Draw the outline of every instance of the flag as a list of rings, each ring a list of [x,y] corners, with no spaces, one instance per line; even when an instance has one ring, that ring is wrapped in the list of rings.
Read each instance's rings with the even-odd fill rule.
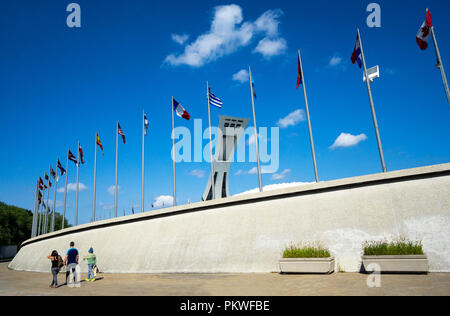
[[[51,189],[52,186],[52,182],[49,181],[49,186]]]
[[[83,164],[85,163],[84,160],[84,156],[83,151],[80,144],[79,145],[78,151],[79,149],[81,163]]]
[[[253,79],[252,77],[252,81],[251,84],[253,89],[253,93],[254,99],[257,99],[257,97],[255,89],[255,84]]]
[[[42,190],[43,190],[44,184],[44,182],[40,176],[39,179],[39,189]]]
[[[45,174],[44,179],[48,181],[49,179],[49,177],[46,171]]]
[[[302,76],[302,71],[300,61],[300,56],[298,56],[298,72],[297,85],[297,90],[302,83],[303,83]]]
[[[40,190],[39,189],[38,196],[38,204],[40,205],[41,204],[43,195],[42,194]]]
[[[361,53],[360,40],[359,35],[357,35],[357,39],[352,56],[351,55],[351,60],[354,65],[356,62],[361,69],[362,67]]]
[[[96,136],[96,144],[101,148],[102,152],[103,155],[103,146],[100,139],[98,133]]]
[[[54,180],[57,181],[57,174],[50,165],[50,173]]]
[[[66,172],[66,171],[62,166],[59,160],[59,159],[58,157],[57,163],[57,167],[60,171],[61,176],[63,176]]]
[[[126,140],[125,135],[122,129],[121,128],[120,124],[118,122],[118,134],[122,136],[123,142],[125,144],[126,144]]]
[[[144,134],[146,137],[148,133],[149,123],[149,122],[145,114],[144,115]]]
[[[178,116],[187,120],[190,120],[190,115],[174,98],[173,100],[173,108],[177,115]]]
[[[210,88],[209,90],[209,101],[210,105],[212,105],[219,108],[222,108],[223,104],[223,102],[211,92]]]
[[[68,155],[68,159],[72,161],[76,164],[78,164],[78,162],[76,158],[71,152],[69,149]]]
[[[418,32],[417,37],[416,35],[416,40],[421,50],[426,50],[428,46],[428,40],[431,33],[432,22],[431,19],[431,14],[429,10],[427,8],[427,13],[426,18]]]

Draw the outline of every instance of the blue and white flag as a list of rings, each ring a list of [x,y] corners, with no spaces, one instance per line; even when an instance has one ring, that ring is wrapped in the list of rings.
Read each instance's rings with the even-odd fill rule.
[[[209,90],[209,101],[210,105],[212,105],[219,108],[222,108],[223,104],[224,103]]]

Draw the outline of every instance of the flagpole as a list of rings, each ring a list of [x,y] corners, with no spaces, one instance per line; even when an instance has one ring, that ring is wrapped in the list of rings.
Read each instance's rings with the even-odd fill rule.
[[[208,109],[209,129],[210,149],[211,170],[211,184],[212,190],[211,188],[212,194],[212,199],[215,200],[215,184],[214,177],[215,179],[213,160],[212,140],[211,121],[210,107],[209,88],[209,83],[207,80],[207,93]]]
[[[174,99],[172,95],[172,136],[171,134],[172,140],[172,146],[173,144],[172,150],[173,170],[173,206],[177,206],[176,191],[176,172],[175,153],[175,148],[174,129]]]
[[[33,217],[32,224],[32,233],[31,237],[33,238],[36,237],[36,230],[37,212],[38,195],[39,185],[39,181],[38,179],[36,186],[35,194],[34,207]]]
[[[95,146],[94,153],[95,151],[94,160],[94,180],[93,199],[93,211],[92,222],[95,222],[96,201],[96,177],[97,159],[97,145],[98,133],[96,133],[95,142]]]
[[[141,195],[141,211],[143,214],[144,210],[144,185],[145,177],[144,179],[145,171],[145,113],[143,109],[142,122],[142,177],[141,182],[142,186]]]
[[[38,206],[38,230],[37,235],[40,236],[41,234],[42,219],[41,208],[42,210],[41,205],[40,203]]]
[[[55,173],[55,179],[54,177],[55,183],[54,193],[53,208],[52,217],[51,219],[50,232],[54,232],[55,225],[55,221],[56,203],[56,197],[58,180],[58,176],[57,171],[53,170]]]
[[[434,26],[432,26],[431,29],[431,31],[434,43],[436,53],[439,65],[439,69],[440,69],[444,87],[446,94],[449,107],[450,107],[450,93],[446,76],[444,66],[442,62],[442,61],[438,45],[436,37],[434,30]]]
[[[320,182],[319,181],[319,178],[317,165],[316,158],[315,149],[311,124],[310,115],[307,96],[305,78],[303,71],[302,61],[301,59],[300,48],[298,51],[298,56],[300,65],[301,75],[303,83],[303,87],[305,102],[306,111],[308,124],[312,154],[314,167],[316,183]]]
[[[250,65],[249,68],[250,83],[251,91],[252,108],[253,114],[254,128],[255,142],[256,150],[257,162],[258,176],[259,184],[259,188],[260,192],[263,192],[262,180],[261,173],[260,161],[259,152],[259,136],[257,131],[257,127],[255,111],[254,92],[251,70]]]
[[[68,178],[69,164],[68,153],[67,156],[66,173],[65,186],[64,201],[64,205],[62,221],[62,230],[64,229],[65,223],[66,204],[67,200],[67,186]]]
[[[79,225],[78,224],[78,208],[79,190],[79,173],[80,155],[80,142],[78,142],[77,157],[77,165],[76,163],[77,169],[77,175],[76,194],[76,200],[75,217],[75,226]]]
[[[117,200],[118,188],[118,140],[119,126],[119,122],[117,122],[116,131],[116,155],[115,174],[115,203],[114,210],[115,218],[117,218],[117,204],[118,198]]]
[[[362,42],[360,33],[359,28],[357,30],[359,42],[361,50],[362,60],[364,68],[364,73],[365,75],[368,92],[370,103],[372,114],[374,124],[377,140],[380,158],[383,172],[386,173],[387,171],[385,163],[383,151],[378,126],[372,95],[371,89],[370,86],[370,80],[368,74],[364,55]]]
[[[47,198],[46,209],[44,219],[44,233],[45,235],[48,231],[47,232],[48,222],[48,218],[49,206],[49,202],[50,184],[50,175],[51,165],[49,165],[49,171],[47,183],[48,185],[47,194]]]

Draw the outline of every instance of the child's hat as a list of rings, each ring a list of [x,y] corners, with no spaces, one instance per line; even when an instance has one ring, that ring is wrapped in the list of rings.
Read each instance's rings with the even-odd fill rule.
[[[92,247],[91,247],[88,252],[91,253],[95,252],[94,251]]]

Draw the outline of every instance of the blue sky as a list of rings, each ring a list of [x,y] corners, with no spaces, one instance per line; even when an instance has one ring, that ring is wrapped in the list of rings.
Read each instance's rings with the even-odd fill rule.
[[[0,201],[32,209],[36,179],[60,158],[64,166],[67,150],[76,151],[77,140],[83,145],[86,163],[80,170],[80,180],[87,188],[80,193],[79,223],[89,222],[92,209],[94,137],[97,130],[105,147],[104,156],[98,155],[97,210],[100,216],[108,215],[114,202],[107,189],[114,184],[115,148],[115,124],[118,119],[129,141],[119,147],[119,214],[140,208],[141,138],[141,113],[144,108],[150,121],[150,133],[146,140],[146,209],[157,197],[172,195],[171,130],[171,95],[175,96],[194,118],[203,119],[203,126],[207,126],[206,79],[224,102],[224,109],[212,111],[213,126],[221,114],[248,118],[252,117],[249,84],[232,79],[235,74],[251,65],[258,96],[256,105],[258,126],[276,127],[280,120],[293,113],[294,125],[280,129],[280,168],[277,174],[263,174],[263,185],[285,182],[313,182],[314,178],[307,125],[301,114],[305,108],[302,90],[295,90],[297,74],[296,50],[301,48],[320,177],[322,181],[381,172],[381,168],[366,87],[362,80],[362,71],[350,62],[356,36],[356,27],[360,28],[368,66],[380,65],[381,77],[371,84],[387,167],[389,171],[450,162],[450,114],[432,44],[428,50],[421,52],[414,39],[424,18],[427,1],[377,1],[381,7],[381,28],[370,28],[366,25],[368,1],[174,1],[77,1],[81,8],[81,28],[69,28],[66,24],[68,1],[55,0],[27,1],[3,1],[0,23],[0,98],[1,110]],[[199,201],[209,174],[209,163],[181,163],[177,165],[177,192],[179,204]],[[450,70],[450,22],[447,17],[450,7],[449,1],[434,1],[430,8],[444,64]],[[258,187],[257,175],[248,173],[256,164],[242,163],[231,166],[230,193],[235,194]],[[342,132],[359,137],[356,145],[348,147],[330,148]],[[73,223],[76,193],[69,192],[67,218]],[[193,121],[188,122],[177,118],[176,124],[193,130]],[[214,45],[211,35],[221,34],[224,45]],[[77,177],[73,163],[69,171],[69,182],[74,183]],[[63,201],[63,194],[57,193],[58,206]],[[217,12],[223,13],[222,20],[217,19]]]

